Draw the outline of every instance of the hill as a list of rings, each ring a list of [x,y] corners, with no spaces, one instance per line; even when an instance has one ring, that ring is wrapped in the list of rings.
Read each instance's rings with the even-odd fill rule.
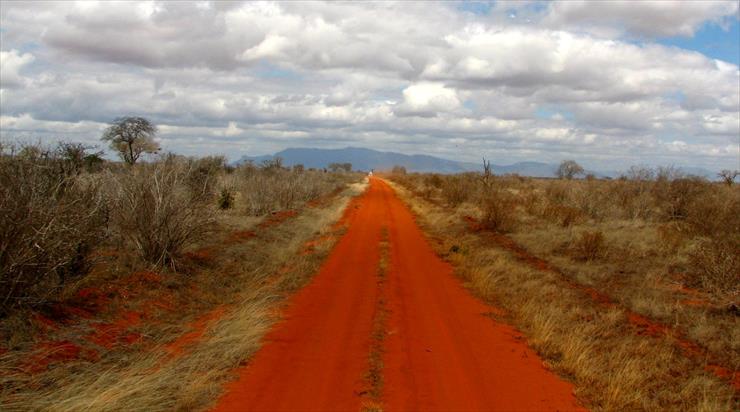
[[[308,168],[325,168],[332,163],[351,163],[354,170],[387,170],[397,165],[405,167],[409,172],[429,172],[449,174],[470,171],[479,171],[483,168],[481,163],[462,162],[425,155],[407,155],[399,153],[352,147],[338,149],[294,148],[285,149],[272,155],[256,156],[244,156],[233,163],[237,165],[249,161],[259,164],[264,161],[279,157],[283,159],[284,165],[289,166],[301,164]],[[493,173],[498,175],[509,174],[518,174],[522,176],[539,177],[553,177],[558,164],[529,161],[525,161],[506,165],[491,164]],[[716,181],[716,174],[706,169],[693,167],[683,167],[684,173],[703,177]],[[616,178],[626,172],[613,171],[587,170],[587,172],[600,177]]]

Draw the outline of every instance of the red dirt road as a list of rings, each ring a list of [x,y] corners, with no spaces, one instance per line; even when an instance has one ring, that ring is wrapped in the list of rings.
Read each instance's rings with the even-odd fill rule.
[[[388,410],[581,410],[572,394],[572,386],[545,369],[537,356],[511,327],[494,322],[487,314],[495,310],[471,296],[454,276],[451,266],[438,258],[428,244],[409,211],[385,182],[374,177],[366,193],[350,204],[344,218],[349,227],[311,283],[292,297],[280,323],[266,336],[263,346],[248,365],[240,371],[239,379],[231,383],[216,407],[216,411],[340,410],[357,411],[371,405]],[[373,388],[369,376],[371,352],[379,345],[382,353],[381,384]],[[381,232],[385,228],[388,234],[390,263],[382,282],[379,273]],[[381,311],[385,332],[380,339],[373,331]]]

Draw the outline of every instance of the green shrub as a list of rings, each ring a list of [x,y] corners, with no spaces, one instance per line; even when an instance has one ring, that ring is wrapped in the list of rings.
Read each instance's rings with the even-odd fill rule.
[[[219,209],[223,210],[227,210],[232,208],[234,203],[234,196],[231,189],[223,188],[221,191],[218,201]]]

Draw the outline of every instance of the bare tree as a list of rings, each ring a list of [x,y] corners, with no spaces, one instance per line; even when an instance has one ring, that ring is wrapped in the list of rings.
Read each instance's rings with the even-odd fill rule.
[[[157,131],[156,127],[147,119],[140,117],[122,117],[113,121],[110,127],[107,128],[101,139],[110,143],[110,147],[117,152],[124,162],[133,166],[143,153],[156,153],[160,148],[159,144],[153,140]]]
[[[723,170],[717,174],[718,176],[719,177],[723,179],[724,183],[728,185],[728,186],[732,186],[736,177],[740,175],[740,171],[736,170],[733,170],[725,169]]]
[[[481,178],[483,183],[486,188],[490,188],[492,184],[492,174],[490,161],[487,161],[484,157],[483,160],[483,174]]]
[[[560,163],[558,168],[555,173],[557,177],[571,180],[574,176],[579,175],[584,173],[584,169],[579,164],[572,160],[565,160]]]

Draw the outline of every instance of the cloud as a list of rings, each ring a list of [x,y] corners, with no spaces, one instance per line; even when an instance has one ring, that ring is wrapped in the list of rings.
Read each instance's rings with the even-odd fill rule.
[[[601,2],[581,0],[560,0],[549,4],[543,23],[551,26],[583,29],[607,36],[623,32],[635,35],[655,37],[680,36],[693,36],[699,27],[707,22],[722,23],[728,18],[737,17],[738,2],[729,0],[722,1],[648,0],[643,1],[621,0],[613,0]]]
[[[26,79],[19,73],[23,67],[28,65],[35,60],[33,55],[29,53],[20,54],[17,50],[13,49],[9,51],[0,51],[0,88],[4,89],[9,88],[16,88],[21,87],[26,83]]]
[[[482,152],[503,161],[546,160],[563,155],[618,165],[643,156],[680,163],[735,166],[738,154],[727,150],[737,144],[740,105],[739,66],[706,57],[698,52],[646,42],[636,44],[623,36],[689,35],[708,22],[720,22],[738,10],[735,2],[630,3],[631,8],[617,2],[563,3],[496,3],[488,15],[469,13],[449,3],[200,2],[196,3],[159,2],[127,3],[90,2],[2,3],[0,8],[2,51],[2,138],[22,135],[97,140],[100,127],[120,115],[143,115],[158,123],[164,148],[189,154],[210,153],[264,153],[295,145],[333,147],[355,145],[476,160]],[[537,115],[545,107],[553,116]]]
[[[403,90],[403,102],[394,108],[394,113],[400,116],[409,116],[432,117],[436,116],[439,112],[451,112],[461,107],[461,103],[457,96],[455,90],[447,88],[442,84],[426,82],[422,82],[409,86]]]

